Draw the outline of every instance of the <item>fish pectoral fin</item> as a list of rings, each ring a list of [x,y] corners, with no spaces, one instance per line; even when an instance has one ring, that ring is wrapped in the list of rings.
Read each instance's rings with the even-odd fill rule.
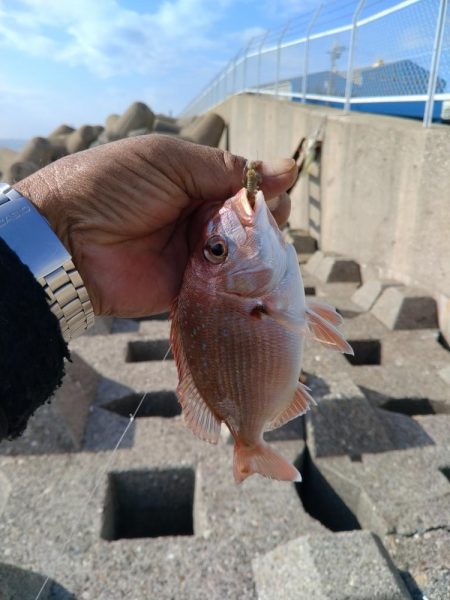
[[[219,440],[221,423],[208,406],[202,397],[194,381],[186,359],[180,335],[177,319],[176,303],[172,309],[171,342],[172,349],[177,367],[179,378],[179,383],[177,387],[177,393],[179,401],[182,407],[183,418],[187,426],[196,436],[205,441],[216,444]]]
[[[312,404],[317,405],[316,402],[309,392],[309,388],[303,384],[299,382],[292,401],[288,408],[283,410],[274,420],[270,422],[265,431],[267,431],[281,427],[281,426],[308,411]]]
[[[343,320],[342,316],[338,313],[334,307],[325,303],[320,302],[311,300],[306,300],[306,308],[311,311],[318,315],[330,323],[334,326],[338,326],[342,324]]]
[[[309,336],[325,345],[329,348],[340,352],[353,355],[354,353],[352,348],[335,326],[341,323],[340,315],[331,307],[324,304],[312,303],[307,306],[305,311],[306,321]]]

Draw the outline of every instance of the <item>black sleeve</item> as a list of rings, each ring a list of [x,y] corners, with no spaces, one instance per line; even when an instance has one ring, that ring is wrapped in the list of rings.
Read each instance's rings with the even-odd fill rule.
[[[64,358],[69,358],[69,352],[61,333],[58,321],[48,307],[45,293],[28,268],[7,245],[0,237],[0,439],[18,437],[24,430],[28,420],[35,410],[50,397],[61,383],[64,373]]]

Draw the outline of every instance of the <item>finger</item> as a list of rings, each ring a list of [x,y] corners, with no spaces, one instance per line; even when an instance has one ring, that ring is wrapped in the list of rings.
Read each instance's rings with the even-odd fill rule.
[[[167,136],[158,136],[152,135],[154,143],[158,137],[157,143],[151,145],[158,150],[152,154],[151,161],[155,164],[173,180],[177,179],[179,184],[192,199],[211,202],[223,201],[234,194],[243,187],[243,178],[244,170],[247,160],[240,156],[215,148],[200,145]],[[270,200],[290,187],[295,180],[297,173],[297,167],[295,161],[289,158],[272,161],[263,161],[259,163],[259,170],[262,176],[261,188],[266,198]]]
[[[297,166],[294,160],[290,158],[262,162],[261,167],[262,183],[261,188],[265,196],[266,200],[276,199],[278,196],[280,203],[280,208],[284,207],[285,210],[288,206],[288,213],[286,219],[289,215],[290,207],[290,200],[289,196],[284,197],[283,195],[292,185],[296,179],[297,175]]]
[[[287,222],[290,216],[291,202],[290,196],[285,192],[283,192],[276,197],[267,201],[268,206],[279,227],[282,228]]]

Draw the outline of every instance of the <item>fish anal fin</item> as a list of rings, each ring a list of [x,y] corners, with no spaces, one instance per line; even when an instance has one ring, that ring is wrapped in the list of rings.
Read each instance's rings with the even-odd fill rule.
[[[313,397],[310,395],[309,390],[305,385],[299,382],[290,405],[272,421],[271,421],[266,429],[267,431],[281,427],[281,426],[308,411],[312,404],[316,405],[317,404]]]
[[[214,414],[203,399],[190,376],[185,375],[184,379],[180,383],[177,388],[177,394],[181,405],[184,420],[188,428],[199,438],[210,443],[217,444],[220,436],[220,430],[221,422]]]
[[[294,481],[299,482],[302,480],[299,471],[279,453],[263,441],[253,446],[246,446],[236,443],[234,450],[234,461],[233,472],[236,483],[240,483],[253,474],[258,473],[265,477],[282,481]]]
[[[199,438],[205,441],[216,444],[219,439],[221,422],[212,411],[206,403],[200,393],[194,381],[185,356],[176,316],[176,306],[172,311],[172,320],[170,337],[172,349],[178,372],[179,382],[177,389],[177,395],[182,408],[183,418],[188,428]]]
[[[305,311],[307,326],[310,336],[333,350],[353,355],[354,353],[352,348],[341,334],[332,323],[321,315],[314,311],[311,307],[307,307]],[[320,312],[324,315],[324,310]]]

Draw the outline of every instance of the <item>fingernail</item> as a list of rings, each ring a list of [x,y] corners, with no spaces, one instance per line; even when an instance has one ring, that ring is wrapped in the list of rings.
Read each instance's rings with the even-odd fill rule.
[[[280,197],[278,196],[274,198],[266,201],[267,205],[270,211],[273,212],[279,207],[280,201]]]
[[[262,163],[261,171],[262,175],[269,176],[275,176],[290,172],[295,166],[295,161],[291,158],[284,159],[279,159],[268,161]]]

